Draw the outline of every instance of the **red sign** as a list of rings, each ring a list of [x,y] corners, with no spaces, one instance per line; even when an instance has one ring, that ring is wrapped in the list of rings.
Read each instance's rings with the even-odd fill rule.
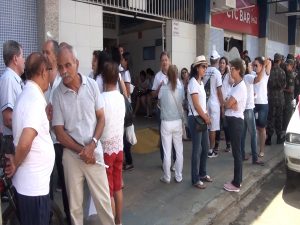
[[[256,36],[258,36],[259,32],[258,18],[259,14],[257,6],[250,6],[250,7],[238,9],[226,12],[227,13],[220,13],[212,14],[212,16],[211,20],[212,26],[235,32],[248,34]]]

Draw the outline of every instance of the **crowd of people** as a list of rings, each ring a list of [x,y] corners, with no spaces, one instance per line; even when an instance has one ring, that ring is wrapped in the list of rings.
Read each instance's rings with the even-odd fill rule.
[[[206,189],[205,182],[213,182],[207,171],[207,160],[218,156],[221,148],[221,130],[225,135],[225,152],[232,152],[234,163],[233,179],[224,184],[224,190],[238,193],[241,189],[243,161],[250,159],[245,152],[246,131],[250,132],[252,161],[253,165],[264,165],[263,159],[265,145],[272,145],[272,136],[275,129],[277,136],[277,145],[284,141],[285,132],[294,107],[294,100],[300,93],[300,57],[289,54],[285,62],[281,54],[276,53],[273,60],[257,56],[253,61],[245,54],[240,58],[230,60],[213,50],[208,61],[204,55],[197,56],[190,67],[190,71],[186,68],[181,69],[180,74],[176,65],[171,64],[169,54],[163,51],[160,56],[160,69],[155,76],[153,70],[140,71],[138,79],[132,76],[130,54],[123,47],[113,48],[110,53],[97,50],[93,52],[92,63],[92,71],[87,77],[78,71],[79,63],[75,49],[67,43],[48,40],[42,45],[42,52],[34,52],[24,59],[22,46],[18,42],[10,40],[3,43],[3,57],[6,69],[0,78],[1,136],[1,151],[7,159],[5,174],[12,179],[14,185],[19,219],[22,225],[49,225],[50,215],[50,200],[53,196],[54,183],[53,168],[55,163],[57,170],[58,184],[62,190],[63,205],[67,223],[75,225],[83,224],[84,216],[84,181],[86,181],[98,217],[103,225],[122,224],[123,186],[122,171],[134,169],[131,151],[131,144],[125,133],[127,108],[127,103],[134,104],[133,117],[143,105],[146,117],[151,118],[154,111],[156,115],[160,137],[160,152],[163,174],[159,181],[169,184],[172,178],[171,170],[175,171],[174,182],[181,183],[183,179],[183,140],[192,140],[191,169],[191,183],[195,188]],[[132,92],[132,83],[138,84]]]

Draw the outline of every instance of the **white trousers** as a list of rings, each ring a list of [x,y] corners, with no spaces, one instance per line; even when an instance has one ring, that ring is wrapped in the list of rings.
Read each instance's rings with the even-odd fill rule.
[[[173,142],[176,154],[175,169],[175,178],[178,182],[182,180],[183,160],[183,152],[182,131],[182,121],[180,118],[179,120],[169,121],[162,120],[161,123],[161,134],[162,144],[164,152],[163,168],[164,172],[164,176],[165,180],[170,181],[171,179],[171,160],[172,146],[172,142]]]

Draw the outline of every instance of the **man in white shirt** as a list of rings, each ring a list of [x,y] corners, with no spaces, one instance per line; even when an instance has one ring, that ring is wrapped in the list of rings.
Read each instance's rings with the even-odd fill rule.
[[[207,68],[205,76],[203,80],[205,87],[205,89],[208,99],[207,105],[208,109],[208,113],[211,119],[211,123],[209,126],[209,132],[210,148],[208,154],[209,158],[217,157],[219,153],[213,149],[215,146],[215,141],[216,131],[220,130],[220,113],[224,113],[223,101],[223,97],[221,87],[222,89],[222,77],[220,72],[217,68],[219,63],[220,56],[216,50],[213,50],[210,59],[210,67]]]
[[[56,88],[61,82],[61,77],[58,72],[57,65],[57,57],[59,46],[57,41],[53,40],[47,40],[42,47],[42,51],[44,55],[48,58],[51,69],[50,74],[50,82],[48,90],[45,94],[46,100],[48,105],[47,106],[48,118],[50,122],[51,127],[52,113],[53,113],[52,104],[53,93]],[[65,184],[64,174],[62,162],[63,146],[57,141],[54,130],[55,129],[51,128],[50,133],[54,145],[55,153],[55,163],[57,171],[57,188],[61,188],[62,193],[62,197],[65,215],[66,215],[67,224],[71,225],[71,221],[68,201]],[[51,176],[50,187],[50,198],[53,199],[54,189],[54,179],[53,172]]]
[[[111,204],[107,176],[103,161],[103,153],[101,145],[98,141],[102,134],[105,122],[104,111],[104,104],[95,80],[78,73],[78,68],[79,62],[74,53],[73,47],[67,44],[59,48],[58,57],[58,70],[63,80],[54,91],[53,100],[53,117],[52,122],[58,141],[64,146],[63,155],[64,174],[70,209],[72,224],[76,225],[83,224],[83,214],[84,180],[86,180],[90,191],[93,198],[99,219],[101,224],[110,225],[115,225]]]
[[[20,221],[22,225],[45,225],[49,224],[50,216],[50,207],[49,188],[50,176],[53,169],[55,154],[49,130],[49,123],[45,109],[47,104],[43,93],[48,89],[49,83],[49,66],[48,59],[40,53],[36,52],[29,55],[26,61],[26,72],[27,82],[23,91],[18,98],[13,113],[13,119],[12,124],[15,149],[15,156],[7,155],[9,159],[6,169],[6,173],[9,177],[13,177],[13,184],[16,189],[16,200],[18,211]]]

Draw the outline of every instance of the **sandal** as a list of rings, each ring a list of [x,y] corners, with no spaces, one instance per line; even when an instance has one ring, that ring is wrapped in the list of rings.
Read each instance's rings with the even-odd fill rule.
[[[206,187],[202,181],[198,181],[197,183],[193,185],[195,187],[201,189],[205,189]]]
[[[264,157],[264,152],[260,152],[258,155],[258,157]]]
[[[212,182],[213,181],[211,177],[208,175],[205,176],[200,178],[201,181],[206,182]]]

